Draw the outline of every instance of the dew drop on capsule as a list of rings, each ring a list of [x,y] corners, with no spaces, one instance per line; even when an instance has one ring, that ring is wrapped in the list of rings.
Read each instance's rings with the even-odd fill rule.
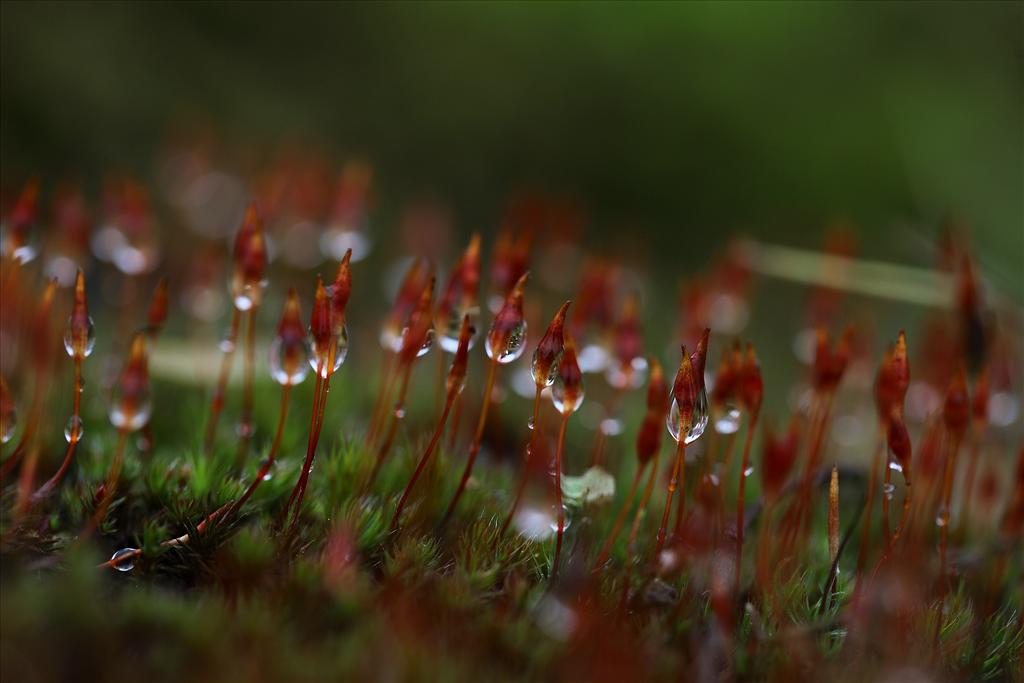
[[[84,427],[81,418],[77,416],[71,416],[68,420],[64,432],[65,439],[69,443],[76,442],[80,440],[84,433]]]
[[[521,356],[526,347],[526,341],[527,325],[525,319],[514,326],[507,335],[507,339],[501,348],[493,348],[490,336],[485,343],[485,350],[489,358],[495,360],[500,364],[508,364],[513,362]]]
[[[685,444],[692,443],[701,437],[705,430],[709,421],[708,404],[706,392],[702,389],[697,397],[691,421],[691,425],[685,437]],[[670,434],[675,441],[679,441],[681,414],[676,400],[673,398],[670,412],[666,420],[666,425]]]
[[[91,317],[87,317],[87,331],[85,343],[82,352],[83,357],[88,357],[92,352],[94,348],[96,339],[95,334],[95,326]],[[64,347],[69,357],[75,357],[75,341],[70,318],[63,339]]]
[[[310,344],[311,352],[309,358],[309,365],[315,372],[319,369],[321,377],[325,378],[330,374],[336,373],[346,359],[349,346],[349,342],[347,326],[342,326],[340,333],[335,338],[335,350],[334,365],[329,374],[327,368],[320,363],[320,358],[327,359],[330,349],[325,349],[321,350],[317,346],[316,340],[310,337]]]
[[[131,571],[135,566],[135,559],[138,549],[132,548],[122,548],[113,554],[110,561],[113,567],[119,571],[124,572]]]
[[[903,472],[903,468],[898,462],[894,461],[890,461],[889,465],[889,469],[895,472],[901,473]]]
[[[476,337],[475,330],[477,326],[476,322],[479,312],[479,308],[474,308],[467,310],[454,312],[445,323],[444,327],[438,336],[438,342],[443,351],[447,353],[454,354],[458,348],[459,335],[461,331],[462,320],[465,315],[469,315],[470,319],[470,325],[474,330],[469,339],[468,348],[472,349],[474,345]]]
[[[296,346],[289,349],[280,337],[275,337],[270,346],[268,363],[271,376],[276,382],[284,386],[294,386],[303,382],[309,371],[309,365],[308,361],[309,355],[308,346],[304,343],[300,351]],[[289,358],[289,354],[296,354],[296,358]]]
[[[556,505],[551,505],[550,509],[549,526],[552,532],[558,532],[558,511]],[[569,529],[571,520],[568,514],[568,506],[563,503],[563,531]]]

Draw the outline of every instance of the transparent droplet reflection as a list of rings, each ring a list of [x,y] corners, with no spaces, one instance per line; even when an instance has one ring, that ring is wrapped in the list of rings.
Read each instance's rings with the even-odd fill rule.
[[[707,393],[702,389],[698,395],[691,420],[691,425],[685,437],[685,444],[692,443],[701,437],[705,430],[709,421]],[[673,439],[678,443],[680,436],[680,425],[682,417],[677,401],[673,398],[669,415],[666,419],[666,426]]]
[[[527,325],[524,320],[510,330],[505,342],[501,348],[493,348],[490,336],[485,343],[485,349],[488,357],[495,360],[500,364],[508,364],[513,362],[521,356],[526,347],[526,341]]]
[[[68,443],[79,441],[84,434],[84,426],[80,417],[76,416],[70,416],[65,427],[64,434],[65,438]]]
[[[134,569],[136,556],[138,549],[130,548],[123,548],[115,552],[111,557],[110,561],[113,567],[119,571],[123,572],[127,572]]]

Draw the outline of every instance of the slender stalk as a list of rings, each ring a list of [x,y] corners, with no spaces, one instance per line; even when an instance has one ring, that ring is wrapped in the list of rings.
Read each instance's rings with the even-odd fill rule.
[[[104,488],[104,496],[90,521],[81,535],[80,540],[87,538],[97,529],[104,520],[109,507],[114,498],[123,465],[124,450],[129,432],[123,429],[118,431],[118,438]]]
[[[524,466],[512,505],[492,545],[492,553],[496,550],[499,543],[504,537],[512,521],[520,503],[528,481],[530,461],[534,455],[537,436],[539,432],[540,409],[543,387],[537,385],[533,405],[532,416],[530,426],[530,437],[528,441]]]
[[[323,387],[325,379],[322,375],[325,367],[322,358],[317,364],[314,388],[313,403],[311,414],[309,435],[307,443],[307,452],[300,476],[287,501],[279,519],[282,526],[287,520],[295,504],[296,518],[298,514],[298,507],[305,488],[305,483],[308,478],[308,472],[312,464],[316,441],[318,437],[317,420],[320,413],[320,405],[322,401]]]
[[[392,392],[393,376],[396,355],[385,349],[381,373],[381,383],[371,414],[366,437],[366,446],[372,446],[376,439],[380,428],[380,423],[383,419],[385,407]]]
[[[461,480],[441,522],[441,528],[445,527],[450,520],[464,491],[480,448],[491,400],[491,396],[495,381],[498,364],[496,360],[492,358],[489,364],[482,405],[477,427],[463,474]]]
[[[455,412],[452,418],[452,423],[448,433],[447,443],[449,450],[454,450],[457,440],[459,428],[461,421],[465,399],[462,393],[457,398],[454,408]]]
[[[556,453],[556,461],[554,482],[555,486],[555,502],[557,517],[557,535],[555,555],[553,560],[552,577],[557,576],[564,533],[564,511],[561,481],[563,449],[568,422],[571,412],[565,412],[563,416],[559,432]]]
[[[34,493],[30,499],[34,502],[43,499],[58,485],[68,470],[76,452],[77,445],[81,438],[80,430],[69,439],[65,457],[58,471]],[[72,420],[76,425],[80,418],[80,410],[82,386],[82,358],[75,356],[74,361],[74,388]]]
[[[745,496],[746,472],[748,468],[750,451],[753,437],[759,417],[759,410],[754,410],[751,415],[746,434],[739,476],[739,485],[737,501],[736,544],[735,573],[735,580],[736,594],[739,595],[741,585],[742,551],[744,538]]]
[[[983,426],[976,423],[971,433],[971,439],[969,459],[964,484],[964,500],[960,518],[959,526],[962,527],[968,523],[970,515],[970,511],[976,475],[977,462],[979,458],[980,448],[984,433]]]
[[[859,594],[859,589],[864,579],[864,572],[866,565],[869,542],[875,492],[877,486],[879,462],[883,456],[883,452],[886,448],[885,435],[880,422],[879,427],[879,437],[876,449],[873,455],[869,481],[862,523],[861,538],[856,569],[857,582],[854,588],[853,602]]]
[[[887,446],[884,451],[885,462],[883,479],[882,516],[883,540],[883,554],[887,555],[889,551],[891,542],[890,527],[890,505],[892,493],[892,484],[891,480],[892,466],[891,468],[892,458]]]
[[[256,309],[254,305],[246,314],[246,342],[244,360],[243,394],[240,423],[241,427],[236,458],[236,466],[241,467],[245,461],[253,431],[254,377],[255,371],[255,325]]]
[[[950,507],[952,495],[952,487],[956,466],[957,455],[959,448],[959,436],[950,433],[950,449],[945,460],[941,501],[938,518],[940,529],[940,543],[939,547],[940,559],[940,598],[934,636],[934,647],[938,649],[944,617],[945,599],[948,588],[947,553],[948,539],[948,529],[950,517]]]
[[[651,463],[651,467],[640,503],[634,515],[629,537],[627,543],[627,552],[636,555],[636,543],[638,536],[641,522],[652,494],[657,476],[659,461],[659,453],[657,451]],[[624,615],[627,607],[630,582],[635,561],[627,563],[626,574],[623,581],[623,588],[621,593],[618,611],[620,617]]]
[[[230,372],[241,319],[241,311],[233,306],[232,320],[226,340],[227,346],[223,353],[218,379],[211,405],[211,412],[207,423],[204,441],[204,452],[208,455],[210,454],[220,416],[224,406],[226,387]]]
[[[282,386],[281,405],[279,411],[279,417],[271,447],[267,457],[258,471],[255,478],[243,495],[232,504],[225,515],[225,519],[229,519],[235,515],[254,493],[275,463],[288,413],[291,385],[287,384]]]
[[[382,466],[390,451],[402,415],[404,411],[404,406],[412,371],[412,362],[404,368],[396,401],[393,409],[389,428],[385,438],[378,451],[376,462],[368,483],[367,488],[372,486]]]
[[[392,532],[396,531],[403,510],[414,486],[424,470],[432,455],[442,434],[455,397],[458,392],[452,392],[447,397],[439,420],[428,446],[422,455],[400,499],[392,520],[390,528]]]
[[[682,500],[685,496],[685,456],[686,444],[685,437],[689,427],[689,417],[680,425],[679,438],[677,445],[675,461],[670,481],[662,520],[657,534],[656,547],[653,561],[657,562],[664,548],[668,523],[670,517],[673,497],[682,478],[682,491],[680,505],[684,504]]]
[[[607,561],[615,541],[622,527],[630,509],[638,488],[643,473],[646,467],[646,462],[637,468],[628,493],[618,514],[614,522],[610,533],[605,543],[602,547],[595,565],[595,570],[602,568]]]

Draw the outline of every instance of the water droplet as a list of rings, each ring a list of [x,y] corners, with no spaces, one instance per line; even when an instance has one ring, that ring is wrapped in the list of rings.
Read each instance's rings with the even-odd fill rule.
[[[506,340],[502,348],[496,349],[492,347],[490,337],[485,341],[485,350],[489,358],[495,359],[499,364],[508,364],[513,362],[521,356],[526,347],[527,331],[527,325],[525,319],[512,328],[509,332]]]
[[[941,528],[947,526],[949,519],[949,510],[944,504],[939,506],[936,517],[935,522],[937,526]]]
[[[458,348],[459,335],[461,331],[462,320],[465,315],[469,315],[470,319],[470,324],[475,332],[469,337],[468,348],[472,349],[475,343],[476,336],[475,331],[477,327],[476,321],[479,315],[479,307],[475,307],[468,309],[456,310],[450,315],[443,328],[438,335],[438,341],[441,348],[447,353],[454,354]]]
[[[394,412],[395,417],[400,420],[405,418],[406,413],[405,409],[400,407],[401,408],[397,408]]]
[[[64,347],[69,357],[75,358],[76,353],[76,346],[78,346],[82,357],[88,357],[92,352],[95,346],[95,326],[91,317],[87,317],[87,324],[86,335],[85,339],[76,339],[71,323],[71,318],[69,318],[63,339]]]
[[[531,416],[528,420],[528,429],[532,431],[535,429],[535,423],[533,417]]]
[[[538,349],[534,353],[531,362],[531,382],[535,387],[538,382],[545,387],[549,387],[553,385],[558,375],[558,368],[562,358],[563,353],[559,352],[553,359],[546,375],[542,375],[542,368],[539,367]]]
[[[272,479],[273,475],[273,464],[267,459],[263,459],[260,464],[260,470],[267,468],[265,473],[262,477],[262,481],[268,481]]]
[[[903,473],[903,468],[898,462],[894,461],[890,461],[889,466],[890,470],[900,473]]]
[[[136,558],[139,553],[138,549],[132,548],[122,548],[113,554],[110,561],[115,569],[122,572],[128,572],[135,568],[135,562]]]
[[[235,307],[240,311],[250,311],[254,306],[258,305],[262,297],[262,291],[267,283],[266,279],[255,283],[251,282],[237,282],[233,285],[232,298]]]
[[[557,382],[551,389],[552,402],[557,410],[563,414],[575,412],[583,402],[585,393],[582,384],[574,388],[572,392],[567,392],[565,387],[562,382]]]
[[[270,346],[268,363],[271,377],[278,383],[284,386],[294,386],[303,382],[309,371],[309,346],[306,339],[288,340],[276,335]]]
[[[69,443],[79,441],[84,433],[84,427],[81,418],[73,415],[68,420],[64,432],[65,439]]]
[[[254,425],[250,422],[246,422],[242,421],[242,422],[237,423],[235,431],[237,436],[241,438],[248,438],[252,437],[255,431]]]
[[[741,415],[740,411],[735,405],[726,405],[723,412],[715,419],[714,426],[716,433],[721,434],[732,434],[739,430]]]
[[[309,366],[316,372],[319,367],[321,377],[325,378],[339,369],[346,359],[349,346],[347,327],[343,326],[335,339],[334,366],[328,373],[328,366],[330,349],[319,349],[315,340],[310,338],[310,347]]]
[[[605,347],[598,343],[588,343],[581,348],[578,354],[578,361],[581,371],[585,373],[595,373],[603,371],[607,366],[610,360],[610,355]]]
[[[754,470],[754,467],[750,466],[745,469],[743,473],[744,478],[745,477],[749,477],[753,474]]]
[[[895,485],[891,483],[886,483],[883,487],[883,492],[887,500],[892,500],[895,490]]]
[[[557,505],[550,505],[550,517],[549,526],[552,531],[557,533],[558,528],[557,509]],[[568,514],[567,515],[568,507],[563,503],[563,531],[569,529],[571,520]]]
[[[113,426],[120,430],[131,431],[136,431],[147,424],[152,414],[152,404],[148,387],[142,388],[129,400],[125,399],[120,384],[115,387],[109,412],[109,418]]]
[[[698,395],[694,408],[690,427],[684,440],[688,444],[692,443],[701,437],[705,430],[709,419],[707,393],[702,389]],[[680,429],[681,416],[677,401],[673,398],[670,412],[666,420],[666,425],[670,434],[674,440],[678,442]]]
[[[219,350],[224,353],[229,353],[234,351],[235,347],[235,341],[231,338],[229,333],[226,333],[221,339],[218,344]]]

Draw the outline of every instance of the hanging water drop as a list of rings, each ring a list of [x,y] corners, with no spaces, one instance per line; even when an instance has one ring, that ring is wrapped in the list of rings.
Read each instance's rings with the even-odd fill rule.
[[[686,444],[692,443],[701,437],[705,430],[709,420],[708,409],[707,393],[702,389],[698,394],[690,424],[690,428],[687,433],[685,439]],[[677,401],[673,399],[668,417],[666,419],[666,425],[670,434],[675,441],[679,442],[680,425],[682,418]]]
[[[113,554],[110,561],[113,567],[119,571],[124,572],[131,571],[135,566],[135,560],[140,550],[133,548],[122,548]]]
[[[892,500],[895,490],[895,485],[891,483],[886,483],[883,487],[883,492],[887,500]]]
[[[896,472],[901,473],[903,472],[903,467],[897,462],[894,460],[889,462],[889,469]]]
[[[76,442],[80,440],[84,433],[84,427],[81,418],[73,415],[68,420],[64,432],[65,439],[69,443]]]
[[[521,356],[526,347],[526,339],[527,325],[524,319],[512,327],[500,348],[495,348],[493,344],[492,335],[486,340],[485,349],[488,357],[495,360],[501,364],[508,364],[513,362]]]
[[[80,352],[82,357],[88,357],[92,352],[95,346],[95,326],[91,317],[86,318],[86,326],[84,339],[79,339],[72,324],[73,317],[69,319],[63,339],[64,347],[68,355],[72,358],[76,356],[76,352]],[[80,349],[75,348],[80,345]]]
[[[743,473],[744,478],[745,477],[749,477],[753,474],[754,470],[754,467],[750,466],[745,469]]]

